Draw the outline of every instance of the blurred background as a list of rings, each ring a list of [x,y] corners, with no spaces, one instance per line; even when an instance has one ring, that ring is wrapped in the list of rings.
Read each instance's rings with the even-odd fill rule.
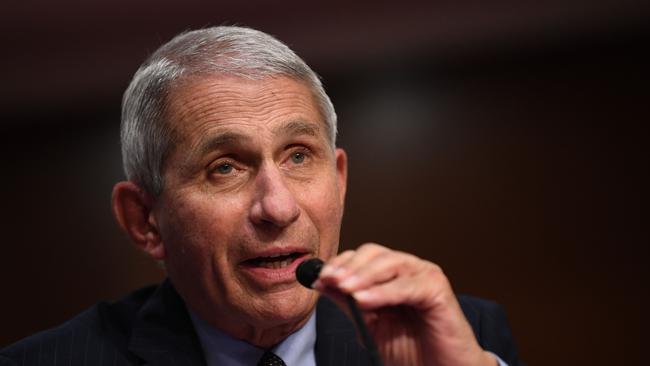
[[[0,104],[2,131],[2,225],[0,347],[41,329],[54,326],[101,299],[115,299],[136,288],[163,279],[161,270],[130,246],[110,215],[111,185],[123,178],[119,147],[120,97],[135,70],[148,54],[181,30],[212,25],[235,24],[255,27],[281,38],[321,75],[340,116],[339,144],[348,150],[351,170],[342,239],[344,249],[370,240],[415,253],[442,265],[458,292],[494,299],[506,307],[522,358],[530,365],[640,365],[648,339],[648,218],[649,156],[648,139],[650,14],[648,2],[623,0],[475,1],[446,1],[381,3],[332,1],[319,5],[303,2],[194,2],[126,1],[96,2],[66,0],[53,2],[5,2],[0,7],[0,36],[2,42]]]

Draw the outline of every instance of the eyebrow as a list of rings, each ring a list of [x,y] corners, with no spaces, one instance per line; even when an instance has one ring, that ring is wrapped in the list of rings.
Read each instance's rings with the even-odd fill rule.
[[[201,143],[194,150],[200,157],[212,151],[218,150],[228,145],[241,144],[246,141],[250,141],[252,139],[247,135],[231,131],[227,131],[207,139]],[[274,135],[290,135],[294,136],[299,135],[306,135],[314,137],[317,137],[320,131],[320,127],[315,124],[300,120],[293,121],[277,128],[273,131]]]
[[[298,121],[293,121],[275,129],[274,134],[277,135],[306,135],[314,137],[318,136],[320,131],[320,127],[316,124],[300,120],[296,120]]]
[[[194,151],[196,151],[200,157],[212,151],[217,150],[227,145],[239,144],[243,141],[251,140],[245,135],[239,133],[233,132],[225,132],[210,138],[209,138],[201,143]]]

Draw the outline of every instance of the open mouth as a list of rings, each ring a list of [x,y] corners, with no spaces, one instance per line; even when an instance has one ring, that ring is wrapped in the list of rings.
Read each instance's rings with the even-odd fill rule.
[[[244,261],[247,266],[264,268],[271,269],[279,269],[284,268],[289,266],[297,259],[303,256],[305,253],[294,252],[289,253],[285,253],[274,255],[262,257],[258,257],[254,258]]]

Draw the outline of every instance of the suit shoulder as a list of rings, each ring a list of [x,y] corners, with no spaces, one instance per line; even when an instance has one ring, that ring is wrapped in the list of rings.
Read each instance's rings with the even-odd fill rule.
[[[36,365],[47,360],[70,360],[71,364],[88,363],[93,354],[110,352],[118,354],[125,352],[130,332],[130,326],[139,310],[148,297],[153,291],[154,287],[147,287],[131,294],[118,301],[110,303],[104,302],[99,303],[87,309],[59,326],[36,333],[0,350],[0,366],[19,364],[24,365]]]
[[[4,356],[0,355],[0,366],[18,366],[18,363]]]
[[[494,353],[511,366],[522,365],[518,360],[517,349],[505,311],[502,306],[493,301],[465,295],[459,295],[458,300],[465,315],[472,328],[479,343],[484,349]]]
[[[476,317],[476,321],[482,315],[486,313],[490,314],[493,313],[505,313],[501,305],[494,301],[471,296],[467,295],[459,295],[457,298],[465,315],[471,323]]]

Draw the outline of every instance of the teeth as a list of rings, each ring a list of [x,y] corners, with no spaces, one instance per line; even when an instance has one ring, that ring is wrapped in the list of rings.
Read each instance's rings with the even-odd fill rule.
[[[267,261],[263,261],[259,262],[259,266],[261,267],[273,269],[277,269],[284,268],[291,264],[292,263],[294,259],[293,258],[289,258],[281,261],[273,261],[269,262]]]
[[[280,253],[282,254],[271,255],[267,257],[271,258],[275,258],[283,256],[287,256],[291,254],[292,253]]]

